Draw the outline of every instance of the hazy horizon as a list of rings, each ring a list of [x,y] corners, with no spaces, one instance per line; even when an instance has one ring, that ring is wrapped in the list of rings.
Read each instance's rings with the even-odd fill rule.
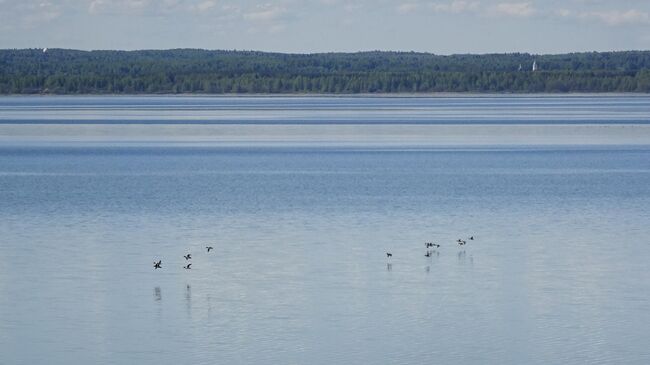
[[[650,51],[650,49],[634,49],[608,50],[597,51],[597,50],[574,51],[543,53],[521,52],[516,51],[510,52],[487,52],[473,53],[469,52],[449,53],[437,53],[424,51],[410,50],[377,49],[369,50],[333,51],[297,52],[269,51],[258,49],[241,49],[178,47],[174,48],[153,48],[121,49],[117,48],[111,49],[106,48],[94,49],[72,48],[50,47],[30,47],[18,48],[15,47],[11,48],[0,48],[0,50],[41,50],[45,49],[49,51],[58,49],[71,51],[92,52],[110,51],[121,52],[156,51],[197,50],[209,52],[242,52],[296,55],[340,54],[372,53],[376,52],[387,53],[408,53],[425,54],[439,56],[473,55],[478,56],[515,54],[527,54],[535,56],[547,56],[568,54],[599,53],[645,52]]]

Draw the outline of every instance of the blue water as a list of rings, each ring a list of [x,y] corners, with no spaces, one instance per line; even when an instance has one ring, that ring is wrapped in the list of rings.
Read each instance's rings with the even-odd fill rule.
[[[584,124],[650,124],[650,95],[617,95],[601,96],[575,95],[515,96],[481,95],[475,96],[399,97],[285,97],[281,96],[265,97],[216,97],[114,96],[6,97],[0,98],[0,124],[155,124],[159,125],[178,124],[297,125],[307,124],[348,125],[380,124],[396,125],[477,124]]]
[[[650,324],[650,145],[548,145],[435,147],[295,145],[262,146],[252,142],[233,146],[216,143],[95,143],[82,140],[72,141],[0,142],[0,364],[160,364],[269,363],[292,364],[650,364],[647,335]],[[427,240],[441,245],[430,258],[424,257]],[[192,270],[184,270],[186,253],[192,253]],[[152,261],[162,259],[162,270],[153,270]],[[454,241],[474,236],[463,248]],[[49,104],[58,105],[59,98],[45,99]],[[39,107],[26,101],[26,109]]]

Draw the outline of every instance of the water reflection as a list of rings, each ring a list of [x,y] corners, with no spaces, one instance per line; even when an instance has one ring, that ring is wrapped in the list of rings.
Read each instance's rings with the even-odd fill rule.
[[[185,295],[186,309],[188,316],[192,317],[191,316],[191,312],[192,306],[191,300],[192,298],[191,287],[188,283],[186,286]]]
[[[460,262],[465,262],[466,256],[466,251],[464,250],[460,251],[459,251],[457,255],[459,263]]]
[[[630,150],[431,151],[280,149],[146,147],[96,148],[0,151],[0,258],[0,364],[128,363],[206,363],[215,358],[225,363],[325,363],[440,363],[567,364],[598,363],[650,364],[646,355],[649,281],[637,279],[649,276],[650,245],[633,245],[636,239],[650,235],[647,220],[650,204],[650,150],[646,147]],[[183,271],[180,253],[213,237],[221,241],[214,252],[195,255],[201,270]],[[432,260],[424,259],[419,238],[439,232],[444,245]],[[482,238],[463,249],[444,233],[464,231],[468,225],[481,232]],[[159,254],[167,264],[155,272],[147,259]],[[63,174],[6,177],[1,171]],[[385,259],[384,239],[397,256]],[[98,301],[68,294],[85,291]],[[377,275],[382,262],[389,277]],[[424,343],[435,336],[436,344],[433,349]],[[616,173],[620,167],[642,171]],[[392,274],[392,261],[398,262],[399,271]],[[615,240],[621,243],[616,250],[608,249]],[[120,265],[103,265],[120,257]],[[62,228],[69,221],[85,223]],[[166,287],[166,301],[162,303],[162,286]],[[97,269],[95,276],[78,274]],[[472,268],[474,252],[480,264]],[[157,174],[175,172],[167,179]]]
[[[206,297],[207,305],[208,305],[207,312],[208,319],[211,318],[212,307],[211,298],[210,294],[209,293]]]

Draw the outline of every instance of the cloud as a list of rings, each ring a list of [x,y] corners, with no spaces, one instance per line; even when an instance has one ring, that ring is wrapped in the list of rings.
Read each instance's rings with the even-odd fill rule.
[[[588,19],[597,20],[611,26],[643,24],[650,24],[650,13],[637,10],[631,9],[626,11],[615,10],[587,12],[581,13],[579,17],[583,19]]]
[[[420,4],[408,2],[409,3],[402,3],[397,6],[397,11],[402,14],[406,14],[414,12],[420,8]]]
[[[455,0],[448,3],[441,3],[437,2],[429,4],[429,6],[433,11],[438,12],[443,12],[455,14],[463,13],[468,12],[475,12],[479,10],[480,4],[478,1],[473,1]]]
[[[355,1],[345,0],[320,0],[304,1],[287,0],[283,1],[292,3],[296,7],[301,7],[305,9],[309,9],[312,2],[315,4],[326,7],[330,10],[342,9],[343,11],[348,13],[356,11],[363,8],[368,5],[374,8],[378,8],[376,0],[369,1],[359,0]]]
[[[201,1],[189,3],[186,8],[191,12],[199,14],[204,15],[218,9],[218,2],[215,0],[201,0]],[[228,10],[227,6],[223,6],[221,10]]]
[[[267,3],[255,6],[255,7],[243,10],[241,16],[249,25],[248,31],[251,33],[259,33],[263,32],[270,33],[277,33],[285,30],[288,26],[289,22],[295,18],[295,14],[290,12],[287,7]]]
[[[455,0],[448,2],[428,2],[424,3],[416,2],[407,2],[399,4],[396,9],[400,14],[408,14],[423,11],[432,11],[438,13],[446,13],[457,14],[469,12],[474,12],[478,11],[480,7],[480,3],[477,1]]]
[[[59,18],[64,14],[60,4],[55,1],[41,0],[24,0],[15,2],[1,1],[2,9],[0,12],[0,22],[6,30],[17,27],[24,28],[36,28]]]
[[[33,8],[34,12],[28,16],[32,16],[34,20],[39,21],[49,21],[58,18],[62,13],[58,5],[52,3],[48,1],[43,1]]]
[[[210,1],[169,0],[84,0],[83,2],[88,3],[87,8],[89,14],[96,15],[101,15],[105,14],[112,15],[153,15],[170,14],[187,10],[205,3],[209,3]]]
[[[88,6],[88,12],[93,15],[102,14],[123,14],[127,15],[136,14],[140,15],[154,10],[150,0],[92,0]],[[165,4],[163,3],[158,6]]]
[[[558,9],[555,9],[552,13],[554,16],[562,18],[566,18],[571,16],[572,15],[572,11],[568,9],[562,8]]]
[[[216,6],[217,5],[216,1],[211,0],[207,0],[199,3],[194,7],[199,11],[205,11],[210,9]]]
[[[515,17],[529,17],[537,13],[537,11],[531,2],[514,2],[510,3],[499,3],[491,9],[491,15],[497,15]]]
[[[98,14],[119,14],[123,13],[130,14],[140,14],[150,9],[151,4],[150,0],[92,0],[88,7],[88,12],[93,15]]]
[[[635,9],[610,9],[616,2],[605,0],[549,0],[543,1],[525,0],[521,1],[513,0],[432,0],[404,0],[397,3],[394,8],[399,14],[408,15],[422,14],[427,11],[448,14],[466,14],[470,13],[479,16],[496,17],[529,18],[533,17],[546,20],[556,19],[573,20],[587,20],[596,21],[610,26],[650,24],[650,4],[640,0],[629,0],[639,6]],[[322,2],[338,2],[338,0],[318,0]]]
[[[285,8],[278,6],[274,6],[270,4],[266,4],[262,5],[259,5],[253,9],[243,14],[244,19],[257,22],[265,22],[274,21],[283,18],[287,12]]]

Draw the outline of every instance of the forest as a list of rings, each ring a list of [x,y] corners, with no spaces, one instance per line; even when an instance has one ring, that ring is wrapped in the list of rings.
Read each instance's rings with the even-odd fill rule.
[[[208,94],[292,94],[426,93],[441,92],[485,93],[557,93],[650,92],[650,51],[601,52],[537,55],[522,53],[473,55],[469,54],[444,55],[410,52],[385,52],[381,51],[348,53],[288,54],[247,51],[216,51],[191,49],[124,51],[87,51],[60,49],[0,49],[0,94],[168,94],[185,93]],[[533,63],[537,64],[537,70],[533,71]]]

